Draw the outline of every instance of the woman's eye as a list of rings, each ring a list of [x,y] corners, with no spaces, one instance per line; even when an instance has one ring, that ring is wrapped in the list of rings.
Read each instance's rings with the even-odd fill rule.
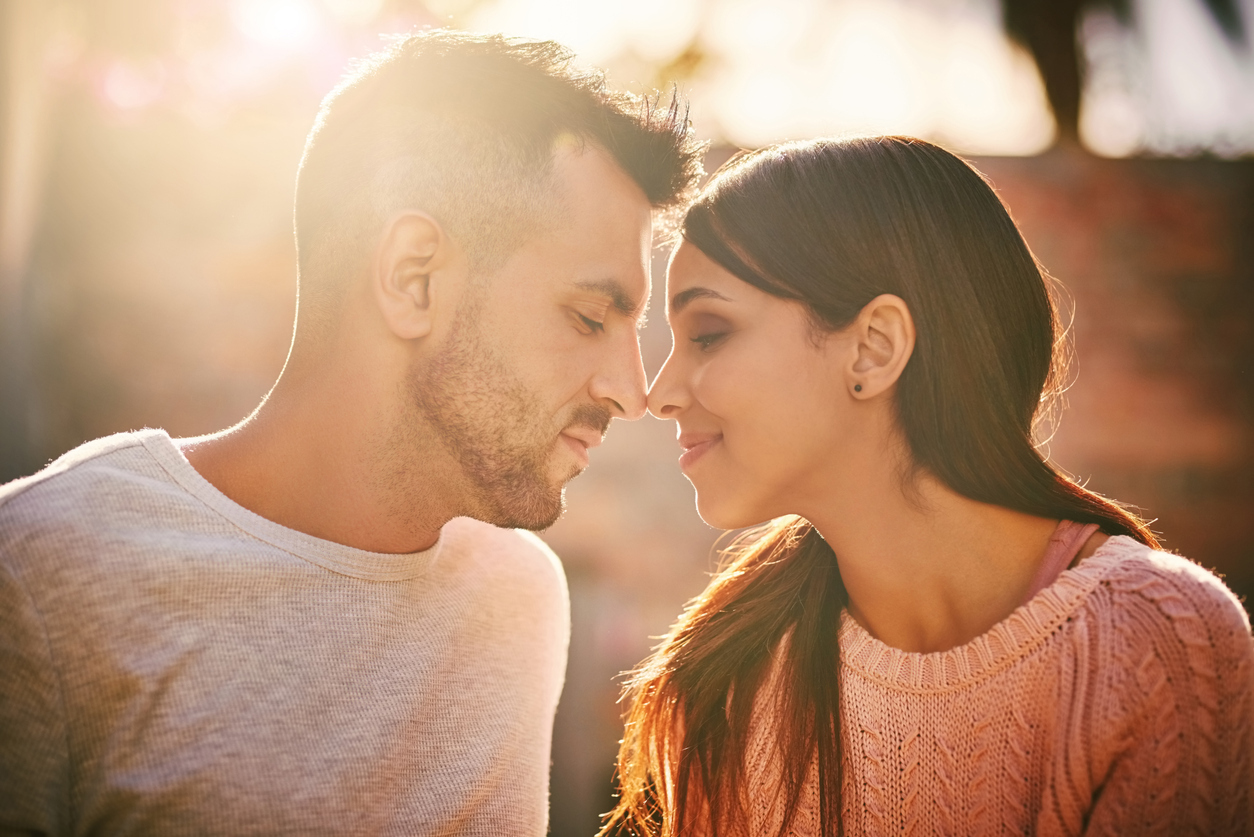
[[[594,320],[580,313],[576,312],[576,316],[583,326],[587,328],[591,332],[599,332],[604,330],[604,323],[599,321]]]
[[[698,345],[702,351],[707,350],[724,338],[727,332],[717,332],[700,335],[690,338],[691,342]]]

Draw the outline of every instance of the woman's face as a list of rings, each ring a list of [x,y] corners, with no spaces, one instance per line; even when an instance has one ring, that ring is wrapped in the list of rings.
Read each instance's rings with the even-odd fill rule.
[[[686,241],[673,254],[667,281],[667,314],[673,337],[672,352],[649,390],[648,405],[653,415],[678,422],[681,468],[697,491],[697,509],[706,522],[721,528],[740,528],[786,514],[803,514],[825,490],[849,445],[857,442],[847,381],[848,336],[815,330],[802,304],[772,296],[735,277]]]

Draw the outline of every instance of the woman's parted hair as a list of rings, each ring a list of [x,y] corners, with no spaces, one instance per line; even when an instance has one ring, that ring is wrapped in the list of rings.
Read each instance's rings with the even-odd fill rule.
[[[1035,423],[1054,404],[1065,377],[1065,336],[1048,283],[1002,202],[981,174],[966,162],[932,143],[900,136],[789,143],[738,156],[718,172],[686,214],[682,236],[735,276],[771,294],[804,303],[817,327],[831,331],[846,327],[878,294],[896,294],[906,302],[916,323],[917,343],[896,389],[896,416],[914,465],[965,497],[1041,517],[1098,523],[1106,534],[1122,534],[1158,546],[1145,523],[1125,508],[1085,489],[1053,468],[1041,455],[1034,437]],[[636,670],[627,687],[630,708],[619,760],[620,799],[604,830],[682,835],[698,824],[710,835],[748,834],[744,756],[753,704],[774,650],[783,640],[781,727],[774,731],[781,765],[785,834],[811,766],[817,762],[823,834],[840,832],[841,762],[838,620],[846,599],[835,555],[807,521],[789,517],[767,524],[736,541],[710,585],[687,608],[655,653]]]

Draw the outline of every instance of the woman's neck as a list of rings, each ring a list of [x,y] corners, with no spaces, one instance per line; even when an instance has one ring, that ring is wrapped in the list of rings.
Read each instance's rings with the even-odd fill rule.
[[[908,497],[895,478],[878,487],[861,484],[856,491],[834,492],[820,511],[807,516],[834,549],[848,594],[850,614],[874,636],[892,647],[911,652],[945,651],[974,639],[1008,616],[1022,601],[1057,522],[964,498],[924,473],[914,483],[914,492]]]

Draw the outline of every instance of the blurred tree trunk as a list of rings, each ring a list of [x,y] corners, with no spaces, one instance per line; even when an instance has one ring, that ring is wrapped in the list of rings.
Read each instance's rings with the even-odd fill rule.
[[[0,0],[0,483],[29,472],[38,466],[33,449],[30,327],[26,315],[26,296],[30,250],[36,228],[46,167],[51,111],[50,62],[68,7],[57,0]]]
[[[1086,0],[1002,0],[1004,25],[1009,35],[1024,45],[1032,55],[1038,68],[1056,121],[1059,143],[1078,144],[1080,102],[1082,91],[1081,59],[1077,39],[1077,27]]]
[[[1020,43],[1030,52],[1040,72],[1047,96],[1056,120],[1059,143],[1078,146],[1080,108],[1083,85],[1084,65],[1078,42],[1078,28],[1084,12],[1091,8],[1105,7],[1126,23],[1131,23],[1133,0],[1001,0],[1004,27],[1009,36]],[[1200,0],[1214,21],[1234,45],[1245,44],[1245,28],[1238,5],[1239,0]]]

